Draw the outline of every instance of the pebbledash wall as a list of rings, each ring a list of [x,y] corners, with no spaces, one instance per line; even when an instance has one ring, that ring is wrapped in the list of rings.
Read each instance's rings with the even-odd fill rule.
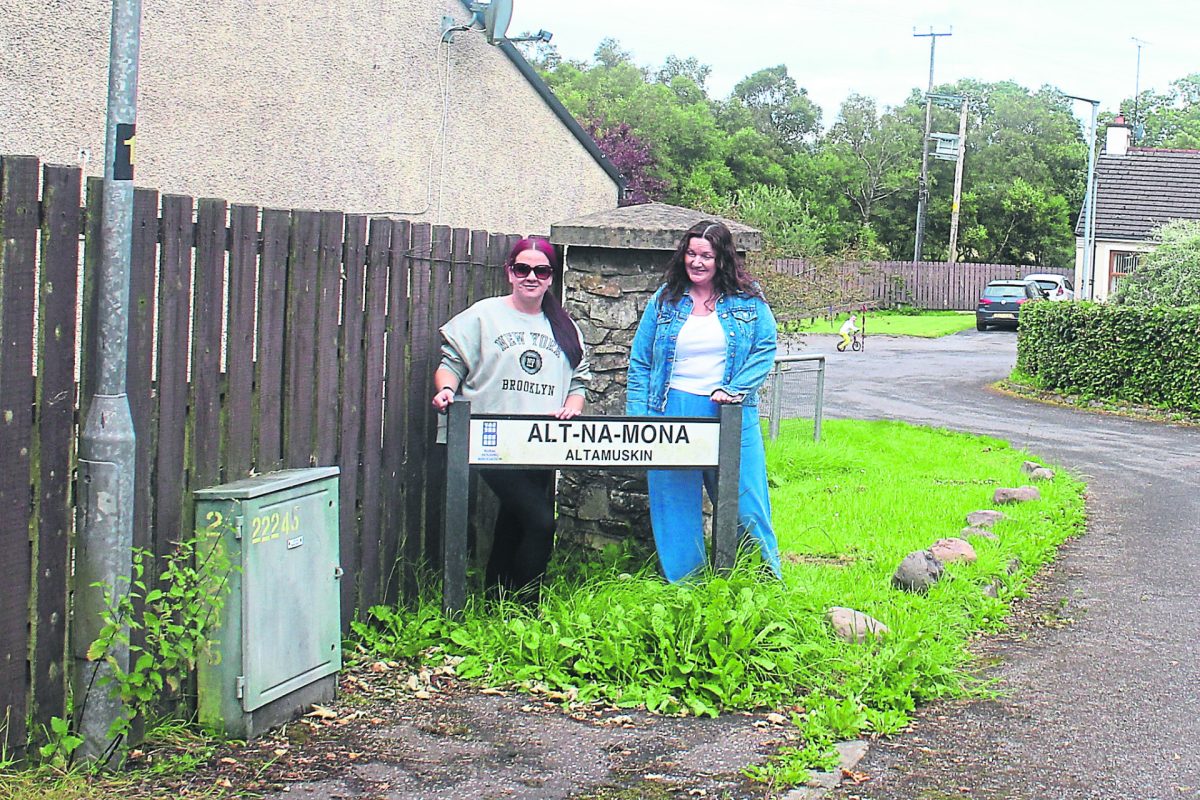
[[[683,232],[702,219],[721,219],[690,209],[656,203],[613,209],[553,224],[550,240],[564,249],[567,279],[564,303],[582,330],[594,374],[586,413],[611,416],[624,414],[630,348],[641,314],[662,281],[664,269]],[[561,474],[558,496],[560,538],[598,547],[632,537],[646,542],[651,540],[644,470],[564,470]],[[739,251],[762,249],[762,232],[722,218],[734,234]]]
[[[137,183],[165,192],[213,197],[270,207],[334,208],[351,213],[394,214],[417,222],[526,233],[546,233],[551,222],[617,206],[618,176],[559,116],[511,56],[513,45],[489,46],[479,31],[457,33],[452,44],[441,42],[441,17],[447,14],[464,23],[471,17],[460,0],[346,0],[302,3],[291,0],[143,0],[137,131]],[[6,0],[0,34],[5,69],[0,70],[0,152],[35,155],[47,163],[84,164],[87,175],[102,175],[111,0]]]

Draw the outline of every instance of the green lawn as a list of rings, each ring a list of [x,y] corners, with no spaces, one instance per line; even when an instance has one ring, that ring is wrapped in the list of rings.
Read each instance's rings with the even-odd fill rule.
[[[864,327],[867,335],[877,334],[899,336],[913,336],[934,338],[974,328],[974,316],[973,312],[939,311],[922,312],[918,314],[905,314],[884,311],[859,314],[859,326]],[[832,322],[825,318],[807,319],[792,322],[780,323],[781,331],[826,334],[836,334],[842,323],[848,318],[848,314],[841,314]]]

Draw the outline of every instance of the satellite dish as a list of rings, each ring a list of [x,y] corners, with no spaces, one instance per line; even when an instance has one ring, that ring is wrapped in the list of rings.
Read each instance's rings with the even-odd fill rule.
[[[483,8],[483,18],[484,30],[487,42],[494,45],[506,38],[506,33],[511,20],[513,8],[512,0],[493,0]]]

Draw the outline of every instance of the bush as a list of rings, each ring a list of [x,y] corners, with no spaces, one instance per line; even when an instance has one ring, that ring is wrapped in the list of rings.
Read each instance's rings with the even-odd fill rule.
[[[1022,308],[1017,367],[1047,389],[1095,398],[1151,405],[1186,411],[1200,411],[1200,305],[1183,308],[1143,307],[1090,303],[1042,303],[1032,303]]]
[[[1200,304],[1200,220],[1177,220],[1160,226],[1155,232],[1154,238],[1158,248],[1145,256],[1134,273],[1120,283],[1116,300],[1121,305],[1152,306],[1160,305],[1179,307]]]

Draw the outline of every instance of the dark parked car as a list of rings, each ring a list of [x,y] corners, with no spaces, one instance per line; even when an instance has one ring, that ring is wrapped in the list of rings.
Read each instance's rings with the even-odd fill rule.
[[[1015,328],[1018,324],[1020,308],[1026,302],[1045,299],[1045,294],[1036,282],[1021,280],[996,280],[988,284],[978,302],[976,313],[976,322],[977,330],[984,331],[990,326],[1007,325]]]

